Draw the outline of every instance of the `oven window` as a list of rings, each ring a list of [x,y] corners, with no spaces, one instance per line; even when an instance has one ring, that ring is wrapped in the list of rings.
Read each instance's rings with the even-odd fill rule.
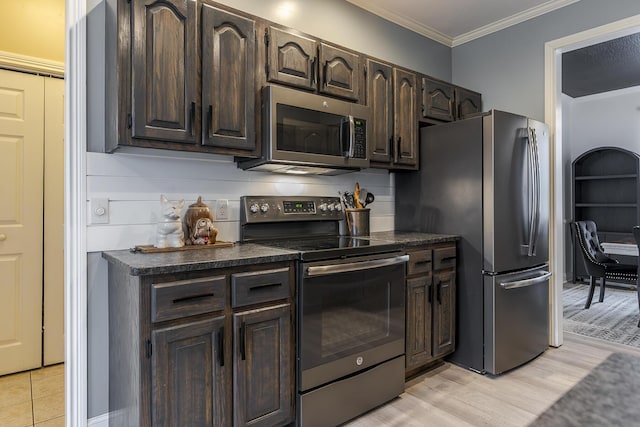
[[[308,369],[403,338],[404,334],[404,264],[380,268],[308,278],[304,278],[301,293],[302,302],[300,340],[301,346],[301,369]]]
[[[343,156],[340,141],[341,124],[344,117],[338,115],[285,105],[278,103],[276,112],[277,120],[277,150],[337,156]]]

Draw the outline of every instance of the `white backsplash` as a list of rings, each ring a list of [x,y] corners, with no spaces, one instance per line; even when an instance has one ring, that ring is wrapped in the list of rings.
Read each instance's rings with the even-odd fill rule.
[[[371,231],[383,231],[392,230],[394,226],[394,174],[385,170],[369,169],[365,171],[334,176],[292,176],[261,172],[245,171],[238,169],[232,157],[170,152],[161,150],[138,150],[134,153],[87,153],[87,238],[87,251],[92,252],[107,250],[127,249],[142,244],[153,244],[160,207],[160,193],[172,200],[184,199],[187,206],[196,201],[199,195],[213,209],[216,199],[226,199],[229,203],[229,220],[214,222],[219,231],[218,241],[238,241],[239,234],[240,197],[244,195],[298,195],[337,196],[339,191],[352,191],[356,182],[375,195],[375,201],[371,205]],[[91,198],[105,198],[109,200],[109,224],[90,224],[90,202]]]

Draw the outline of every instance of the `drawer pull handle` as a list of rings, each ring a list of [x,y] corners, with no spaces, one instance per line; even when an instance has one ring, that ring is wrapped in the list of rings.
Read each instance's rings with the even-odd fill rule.
[[[414,263],[415,265],[430,264],[431,262],[431,260],[421,260],[419,261],[415,261]]]
[[[271,283],[269,284],[262,284],[249,287],[249,291],[255,291],[282,286],[282,283]]]
[[[445,257],[441,258],[441,262],[455,260],[456,258],[456,256],[447,256],[449,257]]]
[[[173,299],[172,301],[174,304],[178,304],[190,301],[209,298],[214,296],[214,293],[206,293],[208,294],[196,295]]]

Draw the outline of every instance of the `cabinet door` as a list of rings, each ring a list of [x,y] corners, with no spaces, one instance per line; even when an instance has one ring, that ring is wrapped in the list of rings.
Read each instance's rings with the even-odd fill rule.
[[[407,300],[406,329],[406,370],[408,371],[420,366],[431,359],[432,353],[432,342],[431,338],[432,324],[432,277],[431,274],[424,276],[407,280],[406,296]]]
[[[367,60],[367,104],[371,110],[371,124],[372,134],[366,139],[369,146],[370,161],[374,161],[389,163],[391,160],[391,148],[393,140],[393,91],[392,68],[391,66],[371,60]]]
[[[475,113],[478,113],[482,111],[482,107],[481,94],[461,88],[455,88],[456,112],[456,119],[464,119]]]
[[[292,315],[290,303],[271,307],[234,314],[233,322],[234,326],[234,426],[264,426],[283,425],[293,421],[294,364],[292,354]]]
[[[394,71],[394,131],[395,135],[394,144],[394,163],[404,165],[417,166],[418,162],[418,144],[417,95],[416,74],[395,68]]]
[[[454,118],[454,90],[452,85],[425,77],[422,80],[423,87],[422,96],[422,113],[423,117],[447,121],[452,121]]]
[[[196,15],[195,2],[190,0],[145,0],[133,2],[132,47],[132,137],[194,144],[197,140],[196,107],[197,92]]]
[[[179,325],[153,331],[151,352],[152,366],[152,404],[152,426],[208,426],[229,424],[228,391],[226,386],[225,363],[229,361],[224,352],[224,316],[212,319]]]
[[[251,151],[256,148],[255,131],[255,21],[206,5],[202,5],[202,102],[203,144],[212,146]]]
[[[434,357],[442,356],[453,351],[455,347],[455,317],[456,291],[455,272],[450,271],[446,272],[440,272],[434,275],[434,292],[435,296],[434,301],[433,349]]]
[[[305,89],[315,90],[317,83],[317,42],[313,39],[271,26],[266,30],[265,39],[267,46],[267,80],[271,82],[277,82]]]
[[[331,45],[321,43],[319,53],[319,62],[321,66],[320,85],[319,91],[323,93],[342,97],[358,101],[360,96],[360,84],[361,68],[359,55]]]

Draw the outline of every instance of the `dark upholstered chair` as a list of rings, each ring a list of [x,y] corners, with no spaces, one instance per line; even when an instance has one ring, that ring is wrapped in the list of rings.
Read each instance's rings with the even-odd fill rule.
[[[636,287],[638,295],[639,310],[640,308],[640,226],[634,226],[633,229],[633,233],[638,249],[639,253],[637,270],[638,279],[637,277],[637,285]],[[639,320],[638,327],[640,327],[640,322]]]
[[[588,221],[577,221],[573,223],[576,239],[581,249],[582,256],[587,273],[590,275],[590,286],[588,298],[585,304],[585,309],[590,307],[595,288],[595,279],[600,277],[600,294],[599,301],[602,302],[604,298],[606,280],[610,280],[637,283],[638,279],[638,268],[636,265],[622,264],[606,255],[601,246],[597,234],[597,230],[595,222],[586,220]]]

